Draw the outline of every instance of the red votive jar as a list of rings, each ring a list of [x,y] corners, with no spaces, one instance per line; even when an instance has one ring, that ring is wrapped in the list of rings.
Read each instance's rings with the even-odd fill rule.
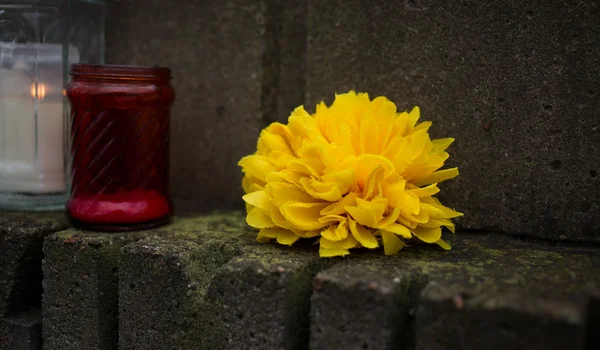
[[[70,126],[71,170],[71,192],[66,207],[67,217],[74,226],[90,230],[109,231],[125,231],[145,229],[161,225],[169,221],[173,209],[169,195],[169,130],[170,108],[174,99],[174,91],[170,84],[170,72],[169,68],[105,65],[73,65],[70,72],[72,79],[66,90],[71,107]]]

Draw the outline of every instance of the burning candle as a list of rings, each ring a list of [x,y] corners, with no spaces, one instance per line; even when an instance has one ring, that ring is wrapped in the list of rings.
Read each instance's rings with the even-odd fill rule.
[[[64,78],[63,63],[63,46],[59,44],[28,44],[0,43],[0,193],[43,194],[64,193],[66,189],[65,168],[65,121],[63,87]],[[77,61],[77,50],[71,50],[70,61]]]

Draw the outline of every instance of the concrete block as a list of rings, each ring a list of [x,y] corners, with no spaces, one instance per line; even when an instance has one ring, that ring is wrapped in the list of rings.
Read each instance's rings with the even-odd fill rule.
[[[528,293],[524,289],[518,293],[479,293],[472,296],[466,291],[463,284],[459,287],[433,282],[423,290],[417,313],[417,349],[429,350],[455,348],[466,349],[542,349],[547,350],[558,349],[586,349],[584,342],[587,303],[582,299],[551,299]]]
[[[39,309],[22,312],[16,315],[5,318],[0,318],[0,350],[42,350],[42,331],[41,327],[42,317]]]
[[[118,288],[119,252],[120,248],[147,235],[144,231],[121,234],[89,232],[72,229],[48,236],[44,245],[43,271],[44,275],[43,285],[44,291],[42,304],[44,349],[116,349],[118,336]]]
[[[585,342],[586,331],[598,324],[598,316],[591,313],[591,305],[600,299],[600,275],[597,271],[600,263],[595,249],[527,242],[491,235],[471,235],[455,242],[455,251],[442,257],[419,264],[424,268],[430,281],[421,294],[416,315],[416,349],[444,349],[457,347],[467,349],[587,349]]]
[[[276,82],[278,69],[270,66],[278,63],[278,59],[272,57],[275,48],[273,33],[266,27],[277,25],[270,20],[280,2],[267,0],[180,1],[175,5],[169,0],[153,1],[120,1],[111,3],[107,27],[107,62],[122,64],[162,65],[171,67],[173,75],[173,83],[177,96],[172,111],[171,136],[172,192],[180,211],[188,209],[209,209],[241,203],[241,172],[236,164],[241,157],[254,151],[260,129],[267,124],[274,109],[273,101],[265,81]]]
[[[174,242],[155,240],[136,243],[126,247],[123,252],[120,282],[120,298],[119,347],[127,349],[185,349],[202,347],[207,338],[203,296],[211,277],[219,267],[232,256],[233,252],[223,245],[203,245],[187,241]]]
[[[310,349],[399,349],[410,348],[414,342],[413,335],[414,307],[416,303],[414,291],[419,289],[420,281],[416,271],[406,271],[399,267],[385,264],[382,259],[371,259],[367,261],[353,261],[343,262],[318,274],[314,280],[314,290],[311,302],[311,316]]]
[[[224,348],[239,349],[306,349],[308,345],[310,322],[309,316],[311,289],[311,279],[322,266],[323,262],[318,260],[316,254],[294,252],[290,255],[272,257],[266,254],[261,257],[242,256],[234,259],[220,269],[213,279],[206,297],[206,302],[210,307],[211,332],[207,338],[211,340],[206,349]]]
[[[192,217],[175,220],[173,225],[123,249],[121,259],[119,308],[120,312],[120,347],[130,349],[176,349],[185,348],[212,349],[278,349],[305,348],[308,342],[309,304],[311,289],[311,277],[320,264],[316,250],[298,248],[292,249],[256,243],[254,231],[248,229],[244,222],[242,212]]]
[[[228,215],[216,214],[204,216],[192,216],[184,218],[175,218],[171,225],[153,230],[147,238],[134,244],[129,245],[122,250],[119,286],[119,344],[121,348],[134,349],[158,349],[187,348],[202,345],[206,334],[204,330],[206,325],[203,298],[212,277],[219,267],[238,253],[238,240],[241,233],[249,234],[243,229],[245,225],[241,212]],[[219,232],[220,240],[216,238],[215,232]]]
[[[31,307],[39,308],[41,304],[42,283],[42,271],[41,266],[43,241],[46,236],[52,233],[67,228],[67,223],[62,213],[33,213],[11,212],[0,212],[0,263],[0,317],[12,315],[27,310]]]
[[[600,299],[600,260],[595,249],[521,241],[510,237],[487,234],[459,234],[449,238],[454,248],[448,252],[428,246],[412,246],[391,257],[377,257],[374,252],[357,253],[320,272],[315,279],[311,308],[311,349],[347,348],[352,349],[446,349],[453,348],[476,349],[486,348],[501,349],[588,349],[599,323],[597,304]]]
[[[472,1],[450,2],[438,0],[398,1],[327,0],[308,2],[308,44],[306,74],[307,106],[312,107],[323,98],[330,103],[335,93],[353,89],[369,92],[372,96],[385,95],[397,103],[400,110],[420,105],[424,120],[433,120],[432,136],[457,138],[451,150],[450,165],[459,166],[461,176],[443,185],[442,199],[466,214],[457,224],[462,228],[498,231],[559,240],[584,241],[600,241],[600,150],[599,89],[600,62],[600,13],[594,0],[549,2],[543,1]]]

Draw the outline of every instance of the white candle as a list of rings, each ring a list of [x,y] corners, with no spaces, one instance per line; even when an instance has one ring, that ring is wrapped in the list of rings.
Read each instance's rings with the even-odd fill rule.
[[[41,194],[62,192],[66,191],[65,166],[65,125],[64,121],[62,45],[56,44],[8,44],[0,43],[0,192]],[[77,61],[76,57],[72,57],[73,61]]]

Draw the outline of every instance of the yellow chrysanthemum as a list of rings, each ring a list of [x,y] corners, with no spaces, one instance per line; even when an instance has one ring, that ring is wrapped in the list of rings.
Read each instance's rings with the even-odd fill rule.
[[[319,237],[321,257],[343,256],[349,253],[349,249],[361,247],[373,249],[383,244],[385,255],[396,254],[413,236],[426,243],[436,243],[444,249],[451,249],[441,238],[441,226],[454,231],[454,225],[449,219],[463,215],[444,206],[433,196],[439,192],[438,183],[458,175],[457,168],[439,170],[449,156],[445,150],[454,140],[450,138],[431,140],[427,132],[432,122],[417,123],[420,112],[417,106],[410,112],[397,113],[395,104],[383,96],[370,100],[368,95],[351,92],[337,96],[330,108],[321,102],[312,116],[301,107],[296,108],[290,116],[287,124],[273,123],[261,132],[255,154],[243,158],[239,163],[245,174],[243,185],[246,194],[243,198],[247,205],[247,224],[260,230],[257,239],[260,243],[275,239],[279,244],[291,245],[301,238]]]

